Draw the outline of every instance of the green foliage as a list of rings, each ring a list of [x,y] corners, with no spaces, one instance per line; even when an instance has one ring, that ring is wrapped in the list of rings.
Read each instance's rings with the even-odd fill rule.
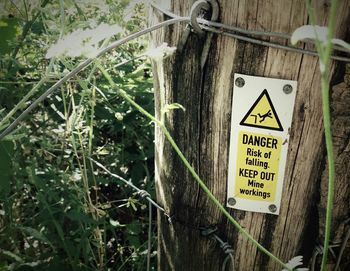
[[[153,128],[147,119],[119,97],[102,75],[92,65],[67,83],[56,93],[52,95],[33,112],[7,140],[0,143],[0,270],[144,270],[147,251],[147,206],[129,188],[96,169],[88,157],[94,157],[111,170],[154,195],[153,172],[154,167]],[[7,121],[0,124],[0,130],[35,98],[66,73],[80,63],[82,57],[70,58],[63,56],[50,61],[44,58],[49,48],[61,37],[78,29],[90,28],[103,23],[120,25],[125,35],[144,27],[144,9],[140,3],[131,9],[127,1],[78,1],[64,0],[58,1],[5,1],[1,12],[0,33],[2,40],[0,44],[1,63],[0,68],[0,123],[16,104],[17,106]],[[147,44],[143,38],[122,47],[100,60],[101,65],[108,69],[119,87],[126,91],[152,115],[154,108],[150,64],[141,57],[134,57],[143,53]],[[112,39],[120,38],[118,33]],[[155,266],[154,256],[151,264]]]
[[[13,49],[12,46],[14,43],[20,32],[19,21],[17,18],[9,17],[7,18],[2,18],[0,21],[0,36],[2,37],[0,40],[0,55],[3,56],[10,53]]]
[[[0,196],[3,198],[7,197],[11,189],[11,183],[12,169],[11,167],[12,163],[11,158],[13,154],[14,150],[14,147],[12,142],[6,141],[2,141],[4,142],[0,142]]]

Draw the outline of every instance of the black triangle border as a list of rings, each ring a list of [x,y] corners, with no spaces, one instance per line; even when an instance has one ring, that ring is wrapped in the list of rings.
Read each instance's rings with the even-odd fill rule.
[[[268,93],[268,92],[265,88],[263,91],[251,107],[248,111],[246,115],[245,115],[240,123],[240,125],[245,126],[260,128],[272,130],[283,131],[283,128],[280,121],[276,111]],[[246,120],[248,118],[255,107],[260,101],[265,94],[267,98],[275,117],[278,124],[279,128],[269,127],[253,124],[248,124],[244,123]]]

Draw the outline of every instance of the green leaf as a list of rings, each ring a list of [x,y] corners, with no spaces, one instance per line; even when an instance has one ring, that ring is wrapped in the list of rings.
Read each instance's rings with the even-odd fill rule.
[[[22,258],[10,251],[5,250],[1,250],[3,251],[0,251],[0,253],[4,255],[9,257],[17,262],[22,263],[24,262]]]
[[[9,266],[7,262],[5,261],[1,261],[0,264],[0,271],[5,271],[9,270]]]
[[[139,236],[141,233],[142,232],[141,225],[135,222],[133,222],[126,226],[127,228],[128,233],[127,238],[130,244],[136,248],[138,248],[141,244],[140,240],[140,236]]]
[[[10,53],[13,48],[13,46],[11,46],[11,42],[13,44],[19,34],[19,20],[15,18],[1,18],[0,21],[0,38],[1,36],[0,43],[0,55],[4,55]]]
[[[77,221],[85,223],[91,223],[93,224],[97,222],[92,218],[92,217],[85,213],[76,211],[77,210],[73,210],[69,212],[68,211],[67,216],[68,218],[74,221]]]
[[[63,261],[65,260],[61,258],[63,257],[58,256],[54,256],[53,259],[46,263],[48,264],[45,265],[40,267],[40,271],[58,271],[67,270],[71,270],[71,267],[67,265],[68,264]]]
[[[14,141],[19,140],[28,136],[28,135],[23,133],[21,134],[11,134],[4,137],[4,140],[10,141]],[[1,126],[0,128],[1,130]]]
[[[44,234],[33,228],[29,227],[18,227],[20,230],[28,235],[33,237],[38,240],[49,245],[53,250],[54,248],[52,244],[47,238]]]
[[[11,157],[13,156],[14,150],[14,146],[12,142],[8,141],[4,141],[0,142],[0,198],[3,198],[7,196],[10,191],[11,187],[12,167]]]

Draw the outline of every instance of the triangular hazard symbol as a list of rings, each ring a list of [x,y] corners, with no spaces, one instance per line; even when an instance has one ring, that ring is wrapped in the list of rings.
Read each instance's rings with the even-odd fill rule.
[[[265,88],[261,94],[251,107],[240,123],[241,125],[260,128],[280,131],[284,131],[283,130],[281,123],[275,110],[269,95]]]

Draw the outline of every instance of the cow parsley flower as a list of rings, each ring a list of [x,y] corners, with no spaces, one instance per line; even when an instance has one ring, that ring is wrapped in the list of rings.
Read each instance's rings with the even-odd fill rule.
[[[50,58],[65,55],[65,56],[74,57],[84,56],[91,57],[95,57],[99,50],[99,42],[103,40],[121,32],[122,28],[117,25],[110,25],[103,23],[92,29],[78,29],[72,32],[71,34],[64,36],[55,44],[50,47],[46,55],[46,58]]]
[[[154,60],[158,61],[168,57],[172,55],[176,51],[176,47],[169,47],[167,43],[163,43],[163,44],[155,48],[153,48],[147,51],[146,54],[149,57]]]
[[[291,43],[294,45],[299,41],[307,39],[315,40],[317,39],[322,43],[327,41],[327,37],[328,29],[329,28],[316,25],[305,25],[296,29],[293,33],[291,37]],[[349,44],[342,40],[340,39],[334,38],[330,41],[334,44],[342,47],[350,51],[350,44]]]
[[[307,271],[310,269],[306,268],[295,268],[301,265],[303,265],[302,259],[303,261],[303,256],[297,256],[293,258],[285,265],[290,269],[293,270],[295,269],[297,271]],[[287,269],[283,269],[282,271],[288,271]]]

